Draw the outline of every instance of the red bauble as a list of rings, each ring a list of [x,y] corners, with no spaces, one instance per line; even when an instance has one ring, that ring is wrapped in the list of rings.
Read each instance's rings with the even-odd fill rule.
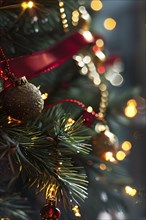
[[[51,204],[46,204],[41,210],[40,214],[41,216],[41,220],[58,220],[61,214],[60,210],[58,208],[57,209],[53,203],[49,203]]]
[[[93,122],[94,122],[96,118],[94,114],[90,113],[91,112],[84,111],[83,116],[85,126],[90,127]]]

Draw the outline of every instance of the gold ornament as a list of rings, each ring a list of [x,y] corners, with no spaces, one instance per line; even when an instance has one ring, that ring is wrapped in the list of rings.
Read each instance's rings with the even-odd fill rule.
[[[39,89],[34,85],[28,82],[25,77],[22,77],[15,80],[13,85],[7,89],[6,90],[4,93],[3,100],[3,107],[7,114],[11,116],[12,118],[24,121],[30,120],[36,118],[41,112],[44,106],[44,101],[41,95],[42,95]]]

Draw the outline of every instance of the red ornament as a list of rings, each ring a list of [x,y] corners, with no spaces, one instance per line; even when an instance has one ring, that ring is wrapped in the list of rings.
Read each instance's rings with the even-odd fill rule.
[[[55,207],[55,202],[53,201],[49,201],[49,204],[47,204],[42,208],[40,213],[41,217],[41,220],[58,220],[61,214],[60,210],[59,209]]]
[[[93,114],[87,111],[84,111],[83,113],[84,125],[88,127],[92,126],[91,125],[95,120],[96,119],[95,114]]]

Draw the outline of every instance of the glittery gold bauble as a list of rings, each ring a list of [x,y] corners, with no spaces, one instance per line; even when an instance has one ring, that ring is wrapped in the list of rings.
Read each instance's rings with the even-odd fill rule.
[[[9,87],[4,93],[3,102],[3,106],[7,114],[11,116],[13,118],[23,121],[31,120],[37,117],[41,112],[44,106],[44,101],[42,98],[41,93],[38,88],[34,85],[28,82],[25,77],[23,77],[16,80],[13,86]]]

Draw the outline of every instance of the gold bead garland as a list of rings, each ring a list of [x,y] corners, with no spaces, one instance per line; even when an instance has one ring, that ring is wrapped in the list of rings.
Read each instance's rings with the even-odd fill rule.
[[[66,14],[65,11],[64,4],[63,0],[58,0],[60,15],[61,19],[63,28],[64,30],[64,32],[68,32],[69,31],[69,27]]]

